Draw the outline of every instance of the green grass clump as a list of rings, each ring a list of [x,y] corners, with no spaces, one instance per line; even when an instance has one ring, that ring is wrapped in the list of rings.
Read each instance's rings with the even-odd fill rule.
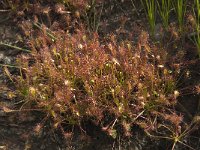
[[[169,20],[170,12],[172,8],[171,7],[171,0],[161,0],[161,2],[157,0],[158,11],[162,20],[164,28],[167,30],[169,24]]]
[[[150,31],[152,36],[154,36],[155,32],[156,18],[156,5],[157,7],[156,2],[155,0],[141,0],[141,2],[145,10],[147,17],[150,27]]]
[[[194,41],[195,39],[195,42],[197,49],[199,57],[200,59],[200,2],[198,0],[194,0],[194,1],[195,6],[193,7],[197,9],[194,9],[195,21],[195,29],[196,35]]]
[[[25,102],[22,109],[29,107],[42,110],[46,114],[47,118],[53,118],[54,127],[59,127],[63,122],[72,125],[80,125],[86,118],[92,120],[98,124],[112,136],[117,137],[114,133],[118,133],[117,128],[119,125],[123,127],[125,135],[130,135],[132,126],[137,125],[147,131],[154,131],[158,128],[158,124],[169,124],[173,127],[178,125],[181,121],[180,119],[169,119],[171,115],[175,117],[180,118],[175,112],[173,107],[176,103],[176,99],[178,95],[175,89],[175,83],[172,75],[165,66],[164,55],[160,55],[158,51],[147,51],[143,52],[129,42],[124,41],[120,44],[116,43],[115,39],[111,37],[111,42],[108,42],[104,45],[100,43],[97,35],[90,36],[81,31],[73,35],[67,33],[59,32],[55,33],[59,38],[53,42],[46,36],[42,37],[36,37],[32,40],[30,45],[32,50],[31,54],[23,55],[19,56],[17,61],[21,71],[21,75],[15,76],[14,80],[19,93]]]
[[[174,7],[177,17],[179,28],[179,32],[182,33],[183,33],[184,21],[185,14],[186,12],[187,0],[177,0],[173,2]]]

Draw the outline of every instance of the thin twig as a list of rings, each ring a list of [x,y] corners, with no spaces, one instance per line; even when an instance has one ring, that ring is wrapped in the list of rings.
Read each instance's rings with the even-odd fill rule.
[[[5,12],[12,11],[10,9],[8,10],[0,10],[0,12]]]
[[[12,48],[22,51],[24,51],[30,53],[32,51],[27,49],[26,49],[15,46],[1,42],[0,41],[0,46],[3,45],[1,46],[6,46]]]

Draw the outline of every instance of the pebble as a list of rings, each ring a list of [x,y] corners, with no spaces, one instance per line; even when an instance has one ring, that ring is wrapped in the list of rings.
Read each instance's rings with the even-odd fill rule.
[[[4,64],[8,64],[8,65],[12,64],[12,58],[8,56],[4,57],[4,62],[3,60]]]
[[[0,62],[3,61],[3,60],[5,56],[4,57],[4,52],[0,51]]]
[[[8,56],[5,55],[4,51],[0,51],[0,63],[5,64],[11,65],[14,59],[14,57]]]

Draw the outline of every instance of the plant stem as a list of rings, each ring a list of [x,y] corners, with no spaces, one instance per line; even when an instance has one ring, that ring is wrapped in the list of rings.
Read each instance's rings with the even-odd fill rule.
[[[30,53],[32,51],[25,49],[15,46],[1,42],[0,41],[0,46],[3,45],[1,46],[6,46],[12,48],[22,51]]]

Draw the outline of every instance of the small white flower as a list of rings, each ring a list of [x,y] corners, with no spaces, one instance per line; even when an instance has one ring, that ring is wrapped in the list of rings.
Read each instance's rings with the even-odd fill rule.
[[[180,95],[179,91],[175,90],[174,93],[174,97],[176,98]]]
[[[76,115],[79,116],[80,116],[80,114],[77,110]]]
[[[116,91],[113,89],[111,89],[111,93],[114,93]]]
[[[144,108],[145,104],[144,101],[143,103],[142,101],[141,103]]]
[[[65,80],[64,83],[64,85],[68,86],[69,84],[70,86],[70,81],[69,80]]]
[[[42,95],[39,97],[43,100],[46,100],[47,97],[43,95]]]
[[[186,77],[190,77],[190,72],[189,69],[186,73]]]
[[[77,89],[71,88],[70,89],[71,91],[75,91]],[[75,95],[72,97],[75,98]]]
[[[164,65],[159,65],[156,67],[160,68],[164,68]]]
[[[124,109],[123,103],[122,105],[121,103],[118,107],[119,112],[122,113]]]
[[[112,60],[115,64],[120,65],[119,61],[115,58],[112,58]]]
[[[158,55],[157,54],[156,59],[160,60],[160,55]]]
[[[144,100],[144,97],[143,96],[139,96],[138,99],[140,100]],[[142,103],[143,103],[143,102],[142,101]]]
[[[40,83],[39,86],[41,87],[45,84]]]
[[[61,104],[55,104],[56,107],[61,108]]]
[[[60,65],[58,65],[58,68],[61,69],[63,67]]]
[[[83,45],[82,44],[78,44],[78,48],[81,49],[83,49]]]
[[[29,93],[33,96],[37,95],[36,94],[36,89],[33,87],[29,87]]]

